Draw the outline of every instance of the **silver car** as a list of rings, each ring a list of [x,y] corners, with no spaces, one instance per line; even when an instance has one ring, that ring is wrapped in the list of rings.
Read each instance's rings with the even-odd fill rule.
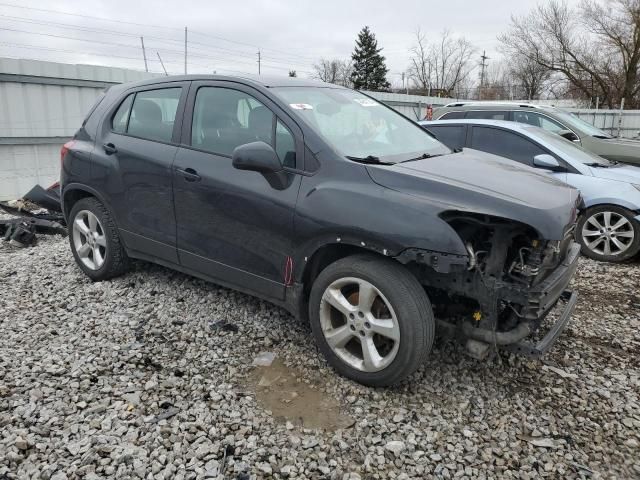
[[[576,143],[586,150],[613,161],[635,164],[640,164],[640,143],[637,139],[615,138],[571,113],[555,107],[540,105],[498,102],[458,102],[449,104],[434,110],[433,115],[433,120],[477,119],[507,120],[537,126],[549,131],[560,135]]]
[[[615,163],[587,151],[559,136],[537,127],[513,122],[490,120],[442,120],[442,121],[419,122],[438,139],[452,149],[471,148],[508,158],[528,167],[539,169],[579,189],[583,196],[586,208],[581,213],[576,229],[576,238],[581,244],[583,254],[594,259],[613,262],[620,262],[634,257],[640,249],[640,167]]]

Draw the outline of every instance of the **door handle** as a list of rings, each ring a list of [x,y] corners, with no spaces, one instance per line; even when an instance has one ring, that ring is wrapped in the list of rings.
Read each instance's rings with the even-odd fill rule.
[[[105,152],[107,155],[111,155],[115,153],[117,153],[117,149],[113,143],[107,143],[102,145]]]
[[[182,169],[177,167],[175,170],[182,175],[183,175],[184,179],[189,182],[193,182],[200,181],[201,177],[197,174],[197,171],[191,168]]]

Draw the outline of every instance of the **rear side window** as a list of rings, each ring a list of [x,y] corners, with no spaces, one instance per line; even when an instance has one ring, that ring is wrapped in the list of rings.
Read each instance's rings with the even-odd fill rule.
[[[177,109],[182,89],[178,87],[139,92],[135,95],[127,128],[127,133],[131,135],[151,140],[166,142],[171,141]]]
[[[244,144],[257,141],[262,141],[274,147],[274,140],[273,136],[275,116],[269,109],[256,99],[247,93],[237,90],[220,87],[201,87],[197,93],[195,101],[191,134],[193,146],[209,152],[221,155],[230,156],[235,148]]]
[[[448,125],[432,126],[426,125],[425,127],[435,135],[437,139],[451,149],[460,149],[465,146],[466,138],[466,126],[462,125]]]
[[[533,157],[547,152],[531,141],[517,134],[507,131],[489,127],[473,127],[472,131],[471,148],[501,156],[531,166],[533,165]]]
[[[453,112],[450,112],[446,113],[440,117],[439,118],[439,119],[444,120],[448,120],[461,119],[465,117],[465,112],[463,111],[457,111]]]
[[[500,111],[482,110],[477,111],[467,111],[465,118],[474,119],[481,119],[504,120],[508,120],[509,115],[507,111]]]

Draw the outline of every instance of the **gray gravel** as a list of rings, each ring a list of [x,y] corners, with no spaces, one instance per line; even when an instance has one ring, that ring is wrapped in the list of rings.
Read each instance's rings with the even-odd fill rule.
[[[66,239],[40,236],[38,247],[20,250],[0,244],[0,478],[83,479],[108,478],[126,479],[259,478],[403,479],[410,478],[640,478],[640,264],[608,265],[582,259],[575,284],[582,296],[571,326],[541,364],[505,354],[484,364],[469,358],[453,343],[438,343],[427,364],[405,383],[393,389],[369,389],[337,376],[317,353],[308,328],[271,304],[156,266],[138,262],[131,273],[109,282],[91,283],[73,263]],[[276,360],[268,367],[251,365],[260,352],[276,352]]]

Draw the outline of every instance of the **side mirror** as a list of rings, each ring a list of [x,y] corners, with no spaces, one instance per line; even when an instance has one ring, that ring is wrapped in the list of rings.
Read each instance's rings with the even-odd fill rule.
[[[232,154],[232,163],[235,169],[254,171],[262,173],[272,173],[283,169],[276,153],[272,147],[266,143],[261,141],[257,141],[241,145],[235,148]]]
[[[579,137],[572,131],[570,130],[561,130],[557,132],[557,133],[564,138],[570,141],[579,143],[580,141]]]
[[[533,157],[533,166],[540,168],[554,171],[563,170],[560,164],[556,158],[549,154],[540,154]]]
[[[289,185],[291,176],[284,170],[274,149],[268,144],[261,141],[257,141],[238,146],[232,151],[232,163],[233,167],[240,170],[253,171],[260,173],[264,176],[272,187],[281,190],[285,188]]]

